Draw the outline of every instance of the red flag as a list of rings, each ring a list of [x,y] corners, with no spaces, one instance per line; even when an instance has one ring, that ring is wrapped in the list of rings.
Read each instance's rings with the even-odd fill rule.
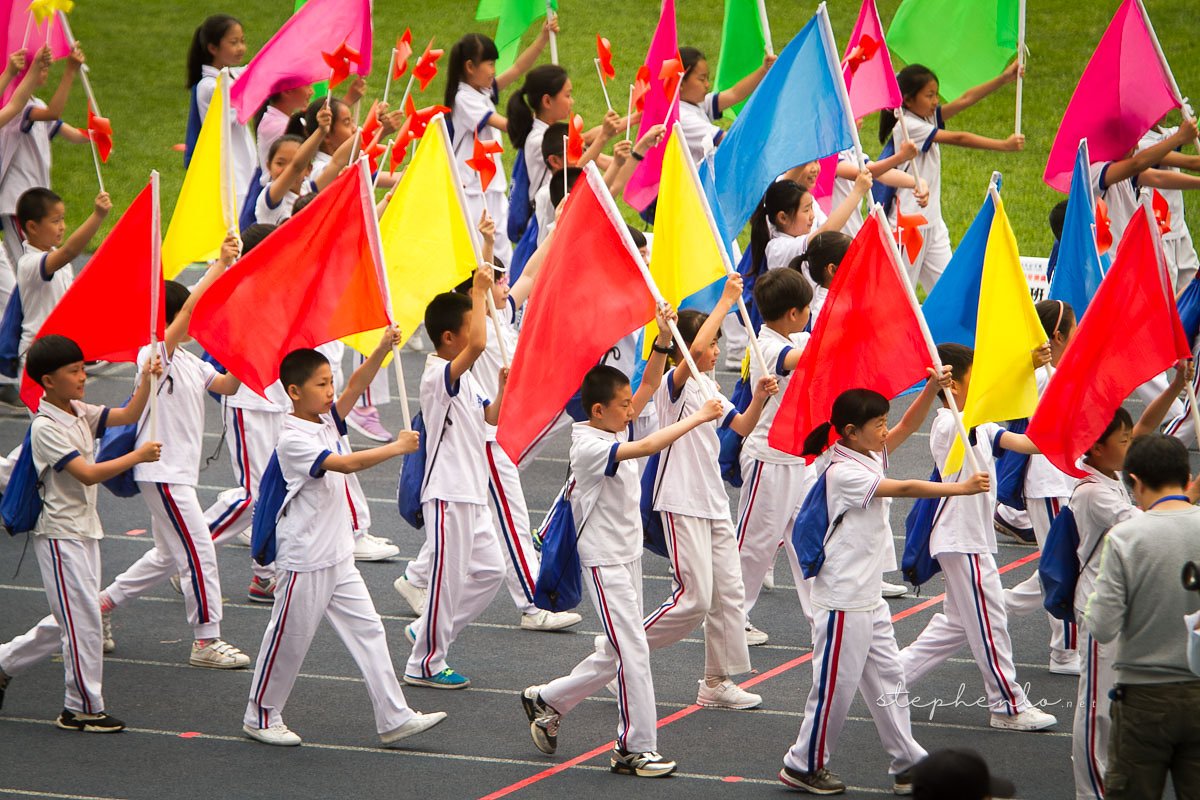
[[[783,396],[768,438],[771,447],[799,456],[805,438],[815,427],[829,420],[835,398],[850,388],[870,388],[892,399],[922,379],[933,362],[922,329],[895,260],[888,233],[874,214],[868,217],[839,267],[809,343]]]
[[[413,53],[411,29],[406,28],[405,33],[397,39],[393,71],[393,80],[398,80],[408,71],[408,60]]]
[[[578,389],[585,373],[598,363],[614,342],[644,326],[653,317],[655,300],[622,220],[594,164],[588,164],[569,195],[538,279],[538,297],[553,298],[552,302],[532,302],[526,311],[499,420],[498,442],[519,465],[553,426],[569,399]],[[580,263],[605,264],[603,271],[577,269]]]
[[[96,116],[90,104],[88,110],[86,131],[88,136],[95,145],[101,162],[105,164],[113,148],[113,132],[110,120],[107,118]]]
[[[1157,223],[1160,235],[1165,235],[1171,231],[1171,215],[1168,202],[1165,197],[1156,189],[1152,189],[1152,207],[1155,219]]]
[[[382,127],[381,123],[378,117],[377,107],[377,103],[372,103],[366,120],[360,131],[360,149],[366,150],[375,140]]]
[[[389,323],[381,278],[382,265],[376,263],[372,248],[374,204],[370,175],[362,164],[347,171],[319,193],[314,201],[272,233],[212,285],[196,305],[189,330],[199,343],[232,373],[260,395],[277,377],[282,357],[296,348],[313,347],[351,334],[383,327]]]
[[[1111,230],[1111,221],[1109,217],[1106,202],[1101,198],[1097,198],[1096,203],[1095,216],[1097,248],[1099,254],[1103,255],[1110,249],[1113,243],[1113,238]]]
[[[1117,408],[1140,385],[1191,354],[1171,290],[1159,237],[1144,207],[1135,214],[1120,241],[1114,263],[1101,282],[1040,401],[1026,433],[1054,465],[1071,476],[1084,477],[1075,464],[1110,423]]]
[[[664,60],[660,69],[659,79],[663,82],[663,91],[668,103],[673,101],[684,70],[681,57],[676,54],[676,58]]]
[[[903,247],[910,263],[915,263],[925,242],[920,227],[928,224],[928,220],[921,214],[906,215],[897,211],[897,220],[895,234],[897,244]]]
[[[633,91],[633,104],[638,112],[644,111],[645,101],[645,97],[650,87],[650,72],[648,66],[642,64],[637,71]]]
[[[322,58],[331,70],[329,81],[330,88],[336,87],[348,77],[352,69],[351,64],[358,65],[362,63],[361,53],[343,41],[332,53],[321,51]]]
[[[569,125],[569,131],[567,143],[567,159],[570,165],[575,166],[582,159],[584,152],[584,141],[582,136],[583,128],[583,121],[581,115],[576,114],[571,119]]]
[[[431,49],[433,41],[432,38],[413,69],[413,75],[419,83],[420,90],[424,91],[436,75],[438,71],[436,64],[445,51],[441,49]]]
[[[473,157],[467,160],[466,164],[479,174],[481,190],[485,191],[497,172],[497,166],[493,155],[500,153],[503,149],[501,142],[494,140],[485,141],[479,140],[477,133],[474,138],[473,151]]]
[[[159,234],[156,175],[125,212],[73,282],[38,331],[37,337],[53,334],[65,335],[79,344],[86,360],[133,362],[140,348],[149,344],[152,328],[159,341],[163,339],[165,314],[161,267],[158,256]],[[28,407],[36,412],[43,390],[27,376],[22,375],[21,397]]]
[[[597,52],[600,63],[602,75],[606,80],[616,78],[616,72],[612,61],[613,57],[611,48],[611,44],[609,40],[597,34]]]

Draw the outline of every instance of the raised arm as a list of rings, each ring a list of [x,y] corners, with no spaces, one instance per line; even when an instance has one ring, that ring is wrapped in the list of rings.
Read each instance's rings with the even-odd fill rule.
[[[548,43],[551,32],[558,33],[559,29],[557,15],[550,14],[544,23],[538,36],[532,44],[518,56],[513,65],[496,77],[497,88],[502,90],[515,81],[533,66]]]
[[[777,57],[771,54],[764,54],[764,58],[761,66],[726,90],[719,92],[717,104],[719,111],[724,111],[749,97],[765,77],[769,69],[775,62]]]
[[[475,271],[471,290],[472,308],[468,316],[468,342],[461,352],[453,358],[449,368],[449,379],[456,383],[473,365],[486,348],[487,336],[486,327],[488,314],[485,294],[491,291],[493,280],[493,271],[489,264],[480,264]]]
[[[632,399],[634,415],[640,415],[643,410],[660,386],[665,369],[666,353],[659,351],[670,350],[672,340],[668,323],[677,320],[677,313],[668,304],[656,308],[656,318],[658,325],[658,331],[654,343],[657,349],[652,348],[650,356],[643,369],[641,382]]]
[[[66,67],[60,80],[57,88],[48,105],[43,108],[31,108],[29,116],[32,121],[39,121],[52,122],[60,119],[65,111],[73,83],[84,62],[84,53],[77,42],[68,58]]]
[[[1178,397],[1187,382],[1192,380],[1194,373],[1194,362],[1190,360],[1178,362],[1173,380],[1165,390],[1147,406],[1134,426],[1132,433],[1132,438],[1157,431],[1172,404]]]
[[[942,388],[949,388],[952,377],[950,367],[943,366],[941,378],[933,367],[928,368],[929,377],[925,385],[896,426],[889,429],[885,442],[889,453],[893,453],[914,433],[919,429],[928,415],[935,397]]]
[[[149,396],[151,374],[161,377],[162,371],[161,359],[157,353],[152,353],[149,361],[148,368],[142,370],[140,380],[129,402],[123,407],[110,408],[107,419],[108,427],[117,427],[133,424],[139,421]]]
[[[706,402],[694,413],[666,427],[660,429],[637,441],[620,444],[615,455],[618,461],[647,457],[664,449],[687,433],[700,425],[717,420],[724,411],[719,400],[713,399]]]
[[[239,240],[232,235],[228,235],[222,244],[219,258],[210,264],[208,269],[190,293],[188,298],[167,327],[164,337],[164,343],[168,360],[172,357],[176,348],[187,339],[191,315],[196,304],[207,290],[226,270],[238,257],[240,246]]]
[[[352,373],[343,391],[336,401],[337,412],[340,418],[344,419],[351,413],[355,404],[369,386],[389,353],[400,343],[401,333],[395,326],[387,326],[378,345],[367,359]]]
[[[942,117],[947,120],[982,100],[1006,84],[1017,80],[1018,74],[1018,60],[1014,60],[999,76],[968,90],[961,96],[955,100],[941,106]]]
[[[730,420],[729,427],[740,436],[744,437],[749,436],[759,421],[762,412],[770,398],[779,393],[778,379],[773,375],[767,375],[760,379],[754,389],[751,401],[746,410],[736,415]]]
[[[743,290],[743,280],[741,274],[733,273],[727,277],[721,297],[696,334],[689,348],[692,359],[699,358],[715,339],[726,314],[732,309]],[[673,381],[675,386],[680,392],[691,374],[688,361],[681,357],[676,365]]]
[[[106,192],[101,192],[95,199],[93,213],[66,239],[61,247],[51,251],[46,255],[45,270],[46,274],[53,274],[69,264],[84,251],[84,249],[97,232],[112,207],[111,199]]]
[[[298,149],[293,159],[269,185],[268,191],[272,205],[278,205],[297,180],[307,170],[325,138],[328,134],[332,124],[332,114],[328,106],[322,106],[317,115],[317,128]]]
[[[1195,140],[1197,135],[1196,120],[1185,118],[1176,132],[1158,143],[1136,153],[1131,157],[1110,163],[1104,173],[1104,180],[1107,186],[1111,186],[1138,175],[1163,162],[1176,148]]]
[[[51,60],[49,48],[44,46],[36,55],[33,63],[9,100],[0,110],[0,128],[6,125],[22,113],[36,89],[43,85],[47,79]]]
[[[839,231],[846,225],[855,210],[860,207],[863,199],[869,191],[873,182],[872,176],[869,170],[865,169],[858,172],[855,178],[854,186],[849,195],[837,207],[833,208],[825,222],[818,228],[812,232],[810,238],[822,232]]]

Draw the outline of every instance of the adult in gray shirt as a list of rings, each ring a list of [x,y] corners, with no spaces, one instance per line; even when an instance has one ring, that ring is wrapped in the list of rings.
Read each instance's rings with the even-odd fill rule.
[[[1200,799],[1200,680],[1189,668],[1186,638],[1180,635],[1180,618],[1200,610],[1200,594],[1182,590],[1178,576],[1185,561],[1200,560],[1200,509],[1193,506],[1187,492],[1190,479],[1188,453],[1184,445],[1172,437],[1154,434],[1135,439],[1126,456],[1124,475],[1136,504],[1147,512],[1113,527],[1106,538],[1095,590],[1088,600],[1084,620],[1093,637],[1104,644],[1119,636],[1105,792],[1107,800],[1159,798],[1163,793],[1168,770],[1179,800]]]

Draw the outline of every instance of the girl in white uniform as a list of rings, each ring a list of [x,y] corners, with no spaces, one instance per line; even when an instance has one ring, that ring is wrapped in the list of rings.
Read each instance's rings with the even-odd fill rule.
[[[759,85],[776,59],[774,54],[764,54],[762,65],[729,88],[722,91],[712,92],[709,65],[701,51],[692,47],[681,47],[679,53],[684,72],[679,91],[679,120],[688,151],[697,165],[720,143],[725,130],[713,124],[723,116],[725,110],[745,100]]]
[[[523,84],[509,99],[506,107],[508,124],[507,131],[513,147],[523,152],[529,179],[529,201],[549,182],[550,171],[542,150],[543,140],[550,125],[570,120],[574,107],[572,83],[565,69],[555,64],[543,64],[530,70]]]
[[[905,676],[887,604],[880,595],[879,575],[895,562],[889,524],[890,497],[943,497],[983,493],[989,486],[988,474],[980,473],[956,483],[886,479],[887,455],[901,445],[922,424],[924,415],[909,413],[897,428],[888,429],[889,400],[869,389],[851,389],[840,394],[832,406],[831,421],[820,425],[805,439],[804,454],[814,456],[826,451],[832,431],[838,434],[825,475],[828,511],[833,530],[826,537],[825,562],[812,581],[813,627],[813,678],[798,738],[785,756],[779,779],[789,787],[824,795],[845,792],[845,784],[827,766],[856,692],[862,692],[890,761],[895,793],[911,793],[910,769],[928,754],[912,736]],[[938,383],[931,380],[921,405],[926,414]]]
[[[903,98],[904,125],[908,136],[917,146],[920,152],[902,168],[911,173],[914,169],[928,185],[928,204],[922,208],[912,193],[904,192],[899,195],[899,213],[906,215],[923,215],[928,222],[921,229],[925,242],[916,258],[909,265],[910,278],[915,285],[919,280],[927,292],[933,288],[951,258],[952,252],[948,230],[942,216],[940,144],[998,151],[1016,151],[1024,148],[1024,135],[1014,134],[1003,140],[984,137],[970,132],[945,130],[944,121],[975,104],[1006,84],[1016,80],[1018,67],[1015,60],[1000,76],[967,91],[960,97],[942,106],[939,101],[937,75],[921,64],[911,64],[898,72],[897,79]],[[880,143],[886,143],[895,133],[897,121],[891,109],[880,111]]]

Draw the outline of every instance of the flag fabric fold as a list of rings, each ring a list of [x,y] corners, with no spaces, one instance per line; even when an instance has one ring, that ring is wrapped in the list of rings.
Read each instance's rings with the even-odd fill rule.
[[[656,299],[624,223],[594,164],[588,164],[569,194],[540,273],[536,295],[529,301],[505,394],[498,429],[498,442],[519,466],[551,428],[591,367],[596,366],[616,341],[645,325],[653,316]],[[580,263],[605,264],[604,271],[577,269]]]
[[[1109,259],[1099,253],[1095,228],[1095,201],[1090,180],[1088,142],[1084,138],[1079,143],[1061,237],[1057,252],[1057,261],[1048,289],[1048,299],[1064,301],[1072,306],[1077,319],[1081,319],[1098,288],[1110,263]]]
[[[660,16],[643,64],[647,71],[649,87],[643,97],[644,104],[637,134],[638,140],[655,124],[664,124],[669,131],[678,119],[678,105],[673,96],[666,93],[666,82],[663,75],[663,65],[673,59],[679,59],[674,0],[662,0]],[[640,212],[649,207],[657,195],[665,146],[664,141],[650,150],[638,164],[623,191],[624,200]]]
[[[481,0],[477,9],[476,20],[499,19],[495,40],[500,56],[496,64],[497,73],[502,72],[513,64],[520,52],[521,39],[534,21],[546,15],[547,9],[547,0]],[[551,0],[550,5],[555,11],[558,7],[558,0]]]
[[[956,343],[971,347],[975,347],[975,341],[980,293],[985,255],[995,213],[995,206],[989,191],[986,195],[982,206],[957,247],[943,274],[922,305],[922,310],[934,343]]]
[[[758,10],[757,0],[725,0],[724,17],[719,55],[716,72],[715,89],[719,92],[730,88],[761,66],[765,52],[765,38]],[[725,118],[733,120],[748,101],[745,100],[724,111]]]
[[[280,360],[293,349],[316,346],[365,330],[382,328],[389,323],[380,274],[371,245],[374,205],[371,181],[364,162],[344,173],[317,195],[314,201],[278,228],[219,278],[196,303],[189,331],[208,352],[251,389],[260,394],[277,379]]]
[[[1170,75],[1158,53],[1155,36],[1138,0],[1125,0],[1115,14],[1082,74],[1064,114],[1051,149],[1043,178],[1048,185],[1062,192],[1068,191],[1079,140],[1086,138],[1092,163],[1122,159],[1138,144],[1141,137],[1170,110],[1181,107],[1181,102]]]
[[[893,109],[902,106],[902,97],[897,81],[874,0],[863,0],[856,25],[848,41],[843,59],[843,75],[847,88],[854,117],[860,119],[882,109]]]
[[[157,257],[158,231],[157,174],[148,185],[141,191],[79,273],[39,330],[36,337],[54,334],[66,335],[79,345],[86,360],[133,362],[140,348],[150,343],[152,330],[159,340],[163,339],[165,314],[161,273]],[[22,378],[21,398],[30,409],[36,411],[43,390],[25,374]]]
[[[272,94],[330,79],[330,66],[322,55],[350,48],[360,59],[351,72],[363,75],[370,74],[373,42],[370,0],[308,0],[282,26],[251,60],[231,88],[231,101],[238,114],[239,123],[244,124],[258,111]]]
[[[1098,439],[1123,401],[1140,385],[1191,354],[1170,287],[1160,237],[1143,207],[1135,214],[1119,244],[1116,259],[1105,276],[1044,393],[1026,433],[1057,468],[1076,477],[1085,476],[1075,463]]]
[[[797,455],[801,454],[805,437],[817,426],[829,420],[835,398],[850,388],[870,388],[892,399],[925,377],[933,362],[917,313],[914,309],[887,231],[874,213],[867,218],[840,264],[808,344],[782,399],[768,438],[771,447]],[[863,335],[845,336],[844,331],[860,331]]]

